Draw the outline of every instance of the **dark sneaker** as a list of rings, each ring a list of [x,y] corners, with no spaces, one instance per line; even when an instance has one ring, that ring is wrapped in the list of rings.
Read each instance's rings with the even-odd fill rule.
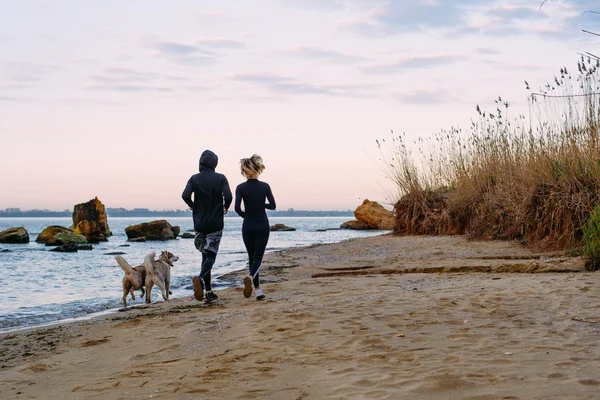
[[[204,298],[204,283],[202,279],[199,278],[201,277],[196,276],[192,279],[194,294],[194,296],[197,301],[202,301]]]
[[[213,292],[211,291],[206,293],[206,302],[209,303],[213,301],[218,299],[218,296]]]
[[[245,298],[247,298],[251,297],[252,293],[252,288],[253,290],[252,283],[252,279],[250,276],[246,276],[243,280],[244,285],[243,294]]]

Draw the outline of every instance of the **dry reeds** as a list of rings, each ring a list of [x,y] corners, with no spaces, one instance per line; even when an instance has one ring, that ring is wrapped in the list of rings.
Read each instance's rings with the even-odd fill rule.
[[[477,108],[478,118],[467,131],[455,129],[438,133],[427,141],[419,140],[419,156],[415,158],[405,144],[404,135],[393,135],[392,140],[377,142],[381,155],[381,166],[398,189],[400,199],[395,206],[397,220],[395,232],[399,234],[466,234],[473,238],[519,239],[524,243],[549,248],[567,248],[581,245],[582,229],[600,198],[600,146],[598,129],[600,121],[600,88],[599,61],[582,58],[578,65],[579,74],[574,77],[564,68],[560,70],[560,74],[539,93],[531,93],[529,119],[522,115],[512,119],[508,118],[509,104],[500,98],[496,99],[496,109],[492,114]]]

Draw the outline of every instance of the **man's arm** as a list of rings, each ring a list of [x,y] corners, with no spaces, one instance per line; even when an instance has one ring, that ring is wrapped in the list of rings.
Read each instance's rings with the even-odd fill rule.
[[[190,177],[182,194],[182,198],[187,205],[192,209],[193,209],[194,203],[192,200],[192,195],[194,191],[193,188],[192,178]]]
[[[223,174],[222,177],[222,190],[224,202],[224,210],[228,210],[231,205],[233,198],[231,190],[228,183],[227,179]]]

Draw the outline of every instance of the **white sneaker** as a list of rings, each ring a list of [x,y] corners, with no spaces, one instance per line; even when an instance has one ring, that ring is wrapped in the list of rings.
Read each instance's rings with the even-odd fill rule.
[[[257,300],[261,300],[265,298],[265,295],[262,289],[258,288],[257,290],[256,288],[256,298]]]

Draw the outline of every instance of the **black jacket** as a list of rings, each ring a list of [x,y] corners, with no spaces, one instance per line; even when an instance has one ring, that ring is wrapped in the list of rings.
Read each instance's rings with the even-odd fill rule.
[[[228,209],[232,201],[232,194],[227,180],[224,175],[214,172],[218,162],[218,157],[211,150],[207,150],[202,153],[199,163],[199,170],[200,172],[190,177],[182,194],[182,198],[189,207],[193,209],[193,216],[194,228],[196,232],[207,233],[215,232],[223,229],[224,225],[224,213],[223,208]],[[192,192],[195,196],[192,202]]]

